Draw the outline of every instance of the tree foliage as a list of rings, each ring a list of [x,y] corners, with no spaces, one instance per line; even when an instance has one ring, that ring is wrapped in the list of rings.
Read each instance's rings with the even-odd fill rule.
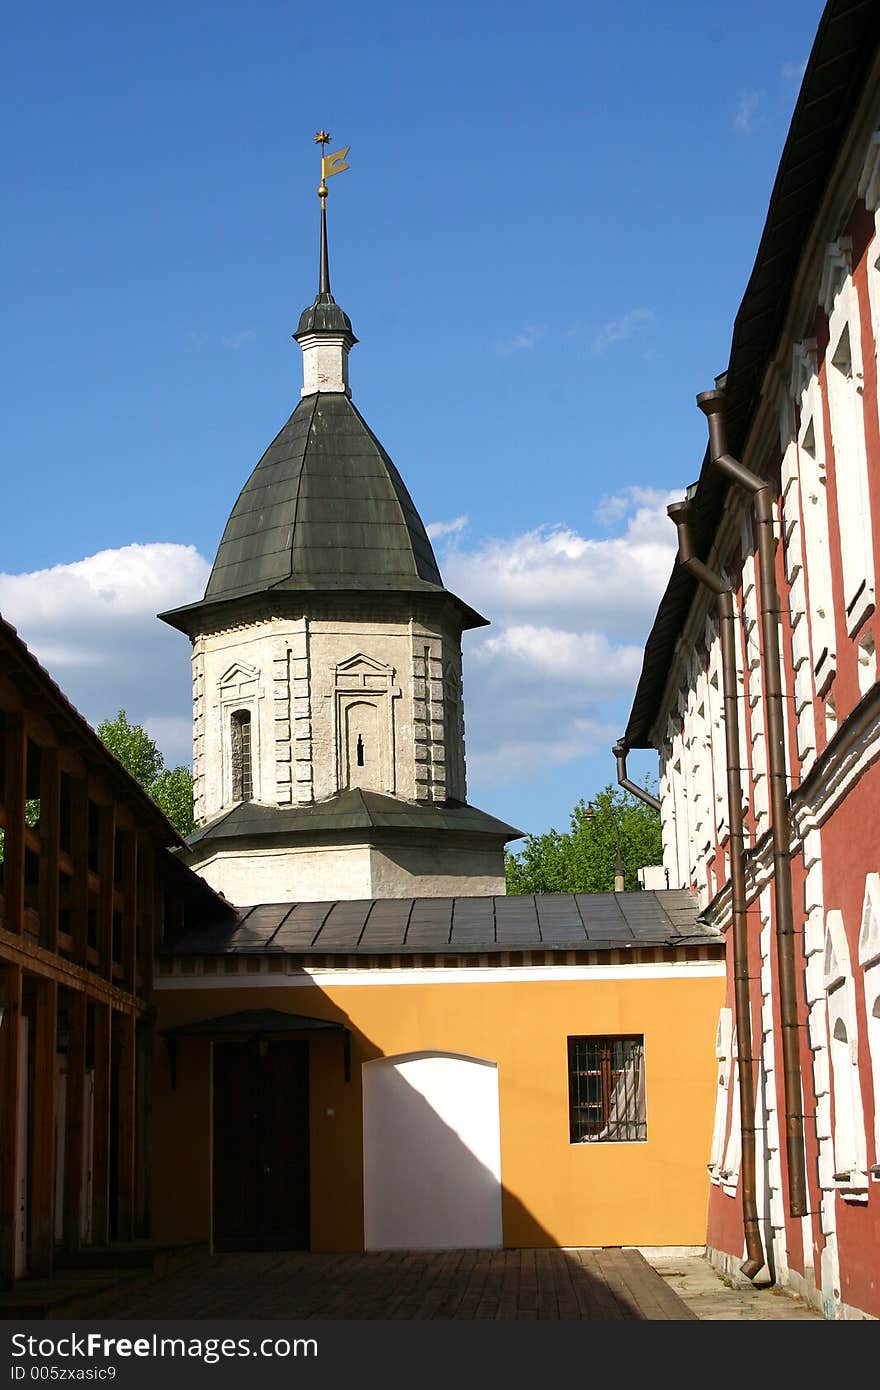
[[[569,831],[561,833],[553,829],[541,835],[528,835],[520,852],[506,855],[507,892],[511,894],[613,891],[617,836],[614,823],[618,827],[626,891],[638,889],[638,868],[662,862],[662,845],[659,813],[638,799],[609,784],[592,798],[592,816],[585,801],[579,801],[571,812]]]
[[[193,809],[193,783],[191,771],[183,765],[173,768],[166,768],[164,757],[149,733],[142,726],[129,723],[126,712],[121,709],[114,720],[101,721],[96,731],[109,749],[150,795],[182,836],[188,836],[195,828]]]

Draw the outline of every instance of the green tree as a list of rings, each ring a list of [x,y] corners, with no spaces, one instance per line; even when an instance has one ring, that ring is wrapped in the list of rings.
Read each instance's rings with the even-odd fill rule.
[[[183,765],[173,768],[167,768],[162,754],[155,742],[142,726],[129,723],[125,710],[119,710],[114,720],[101,722],[97,727],[97,733],[109,749],[150,795],[182,836],[188,836],[195,828],[193,809],[193,784],[191,771]]]
[[[540,835],[528,835],[521,851],[505,856],[508,894],[572,892],[600,892],[613,890],[617,840],[619,834],[626,890],[638,889],[638,868],[663,861],[659,813],[638,799],[608,784],[589,804],[579,801],[571,812],[569,831],[561,833],[554,829]]]

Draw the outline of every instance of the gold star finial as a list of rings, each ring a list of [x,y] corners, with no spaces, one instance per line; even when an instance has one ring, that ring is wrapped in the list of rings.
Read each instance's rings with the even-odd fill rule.
[[[314,142],[320,144],[322,147],[330,141],[331,137],[330,133],[323,129],[321,129],[314,135]]]

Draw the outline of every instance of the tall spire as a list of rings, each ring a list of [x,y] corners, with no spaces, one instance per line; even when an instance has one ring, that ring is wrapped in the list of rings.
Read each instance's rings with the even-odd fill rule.
[[[350,145],[328,156],[324,152],[325,147],[331,138],[330,133],[321,128],[314,137],[315,143],[320,145],[322,153],[321,168],[321,180],[317,190],[321,205],[319,296],[327,296],[332,303],[330,285],[326,209],[328,190],[325,178],[346,171],[350,167],[345,161]]]
[[[320,259],[319,280],[319,295],[332,298],[330,286],[329,264],[326,209],[326,192],[321,197]]]
[[[322,391],[350,393],[348,382],[348,352],[356,341],[349,318],[333,299],[330,286],[326,204],[328,193],[326,178],[349,169],[345,159],[350,147],[345,147],[330,155],[324,155],[324,147],[330,140],[330,134],[322,128],[313,138],[322,148],[321,179],[317,191],[321,206],[320,233],[319,280],[318,292],[312,305],[302,313],[295,337],[302,349],[304,377],[303,396]]]

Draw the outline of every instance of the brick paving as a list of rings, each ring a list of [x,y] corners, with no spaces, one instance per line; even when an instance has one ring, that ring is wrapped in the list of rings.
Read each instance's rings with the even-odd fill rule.
[[[124,1290],[101,1304],[103,1318],[443,1319],[554,1320],[697,1320],[697,1315],[635,1249],[535,1250],[408,1252],[349,1254],[272,1253],[207,1257],[164,1278]]]

